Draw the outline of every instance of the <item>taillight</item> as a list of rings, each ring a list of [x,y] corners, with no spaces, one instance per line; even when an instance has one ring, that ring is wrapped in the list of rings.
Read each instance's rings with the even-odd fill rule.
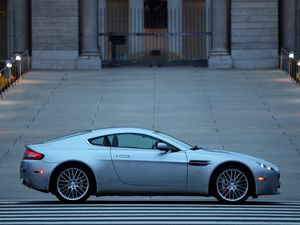
[[[42,154],[29,149],[26,149],[24,154],[23,159],[32,160],[40,160],[44,158],[44,155]]]

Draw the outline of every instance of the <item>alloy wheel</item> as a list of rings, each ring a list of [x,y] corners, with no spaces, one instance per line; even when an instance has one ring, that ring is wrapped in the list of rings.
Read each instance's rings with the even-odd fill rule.
[[[56,184],[56,188],[59,194],[64,200],[72,202],[79,201],[84,198],[88,194],[90,186],[89,178],[85,171],[79,168],[68,168],[64,170],[58,175]]]
[[[235,168],[230,168],[222,171],[219,175],[216,180],[216,191],[223,201],[230,202],[238,202],[248,197],[249,183],[248,178],[243,171],[240,170]]]

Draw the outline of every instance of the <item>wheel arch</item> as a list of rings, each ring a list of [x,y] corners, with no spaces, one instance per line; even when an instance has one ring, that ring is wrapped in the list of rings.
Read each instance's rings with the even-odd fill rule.
[[[54,180],[58,173],[60,171],[64,168],[68,166],[78,166],[88,171],[91,176],[92,180],[91,181],[92,185],[91,186],[91,193],[92,195],[96,195],[97,189],[97,184],[95,174],[91,167],[87,165],[87,164],[80,161],[72,160],[71,161],[67,161],[60,164],[55,167],[51,174],[49,181],[49,190],[53,195],[54,193]]]
[[[243,163],[238,161],[227,161],[229,162],[225,162],[217,166],[213,171],[210,177],[209,182],[208,192],[210,196],[212,196],[214,195],[213,190],[213,182],[214,178],[220,169],[230,166],[237,166],[245,170],[250,176],[250,184],[251,184],[250,188],[251,188],[250,192],[250,196],[256,196],[256,184],[255,179],[253,173],[249,167]]]

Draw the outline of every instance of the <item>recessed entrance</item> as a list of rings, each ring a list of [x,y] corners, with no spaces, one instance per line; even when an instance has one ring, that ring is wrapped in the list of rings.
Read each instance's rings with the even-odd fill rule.
[[[145,58],[148,59],[150,64],[154,64],[156,63],[160,64],[165,58],[168,50],[167,46],[168,40],[168,35],[162,35],[168,33],[168,15],[167,0],[144,0],[144,30],[145,34],[144,45]],[[156,36],[152,35],[156,33]]]
[[[106,4],[100,11],[100,19],[103,23],[104,28],[100,28],[99,40],[100,44],[103,48],[101,49],[103,64],[119,64],[154,65],[173,64],[177,65],[182,64],[205,65],[207,61],[206,46],[207,35],[205,23],[206,19],[205,0],[106,0]]]

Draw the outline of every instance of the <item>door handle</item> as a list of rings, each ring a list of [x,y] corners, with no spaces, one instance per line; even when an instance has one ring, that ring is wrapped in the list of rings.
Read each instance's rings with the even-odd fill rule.
[[[130,158],[130,155],[116,155],[116,157],[123,158]]]

